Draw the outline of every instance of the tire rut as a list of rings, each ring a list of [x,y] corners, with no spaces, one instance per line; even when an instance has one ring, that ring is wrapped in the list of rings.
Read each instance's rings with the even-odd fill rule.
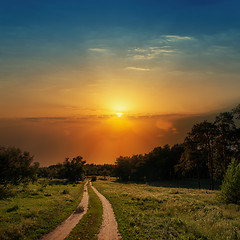
[[[74,212],[65,220],[59,225],[58,225],[56,229],[44,236],[43,236],[42,240],[63,240],[69,235],[72,230],[78,223],[87,212],[88,210],[88,205],[89,197],[87,187],[88,181],[87,181],[84,186],[84,191],[83,196],[81,201]]]
[[[99,194],[98,190],[94,187],[92,185],[90,181],[90,185],[101,201],[102,202],[103,210],[103,218],[102,222],[98,236],[98,240],[116,240],[121,239],[121,236],[118,230],[118,226],[113,209],[109,201],[100,193]]]

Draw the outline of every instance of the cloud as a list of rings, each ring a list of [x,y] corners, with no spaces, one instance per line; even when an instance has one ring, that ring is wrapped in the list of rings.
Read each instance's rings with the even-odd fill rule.
[[[129,56],[135,60],[150,60],[160,56],[161,55],[168,55],[176,53],[176,51],[174,48],[164,45],[166,46],[151,46],[144,48],[135,48],[128,51],[130,52]]]
[[[150,68],[146,68],[134,67],[126,67],[127,70],[131,70],[144,71],[150,71],[151,69]]]
[[[108,51],[108,49],[102,48],[90,48],[87,50],[94,52],[100,52],[101,53],[102,52],[103,53]]]
[[[166,35],[163,37],[167,38],[168,41],[172,41],[187,40],[193,40],[193,37],[187,36],[172,35]]]
[[[150,40],[150,41],[145,43],[145,47],[136,47],[128,50],[129,54],[129,57],[135,60],[151,60],[157,58],[161,56],[166,56],[178,53],[182,51],[183,47],[185,47],[185,41],[194,40],[194,38],[190,36],[170,35],[163,35],[159,38]]]

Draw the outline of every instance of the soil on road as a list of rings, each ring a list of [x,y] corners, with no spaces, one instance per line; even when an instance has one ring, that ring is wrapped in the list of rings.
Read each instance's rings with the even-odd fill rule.
[[[62,240],[66,238],[70,233],[71,231],[77,224],[80,220],[86,213],[88,209],[88,203],[89,199],[87,187],[88,182],[86,182],[84,186],[84,191],[82,199],[76,210],[63,222],[54,230],[48,234],[43,237],[42,240]]]
[[[103,217],[102,224],[100,228],[100,231],[98,235],[98,239],[101,240],[116,240],[121,239],[121,236],[118,230],[118,225],[116,221],[114,212],[112,207],[109,201],[91,185],[91,181],[90,184],[95,193],[97,194],[100,199],[102,203],[103,209]]]

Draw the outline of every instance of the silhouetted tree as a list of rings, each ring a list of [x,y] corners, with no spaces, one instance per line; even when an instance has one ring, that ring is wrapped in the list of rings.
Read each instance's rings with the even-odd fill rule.
[[[203,155],[206,154],[207,156],[207,160],[209,173],[210,181],[210,190],[214,190],[214,178],[213,174],[214,172],[213,157],[213,153],[214,149],[213,149],[217,132],[217,128],[216,125],[210,122],[207,121],[197,124],[194,125],[191,132],[189,134],[188,132],[188,137],[192,142],[196,143],[196,147]]]
[[[140,154],[141,155],[133,155],[130,159],[130,165],[131,169],[130,180],[133,181],[144,181],[145,179],[145,161],[146,157]]]
[[[170,146],[168,145],[163,146],[165,147],[159,147],[152,149],[154,150],[147,154],[146,155],[146,162],[145,166],[146,170],[146,179],[149,181],[155,181],[168,178],[168,169],[166,169],[167,165],[167,162],[169,158],[170,150]]]
[[[125,157],[119,156],[121,157],[117,158],[115,163],[116,165],[116,176],[120,178],[118,179],[121,181],[128,181],[130,180],[131,170],[130,157]]]
[[[63,163],[63,167],[60,172],[61,172],[62,176],[63,177],[67,179],[72,182],[81,181],[84,179],[84,165],[86,162],[81,159],[84,159],[80,156],[78,156],[69,161],[69,158],[66,158],[65,162]]]
[[[240,103],[239,105],[235,107],[232,111],[233,114],[236,115],[236,119],[240,119]]]
[[[225,113],[221,113],[216,117],[215,124],[217,128],[217,135],[215,139],[214,153],[215,163],[215,174],[218,179],[222,180],[224,175],[231,160],[234,155],[235,151],[235,146],[237,143],[236,124],[235,126],[234,118],[233,114],[229,112],[223,112]]]
[[[236,158],[240,159],[240,128],[238,128],[240,127],[236,128],[235,134],[236,138],[236,144],[234,148],[235,152],[235,158]],[[239,121],[240,119],[240,103],[237,107],[232,110],[233,116],[234,114],[235,119]],[[238,121],[237,125],[239,126],[240,123]]]
[[[184,149],[182,145],[177,144],[171,148],[168,144],[163,147],[158,147],[154,149],[150,153],[143,155],[134,155],[131,157],[121,157],[117,158],[116,163],[116,176],[118,176],[120,180],[125,181],[146,181],[144,180],[151,181],[156,181],[166,179],[174,178],[175,176],[174,165],[177,164],[180,157]]]
[[[185,176],[190,174],[190,176],[195,175],[195,171],[197,174],[198,184],[199,190],[201,187],[201,183],[200,181],[201,177],[205,175],[206,167],[207,164],[205,152],[202,152],[200,148],[198,148],[198,143],[193,141],[194,140],[190,137],[186,137],[184,143],[184,151],[181,156],[179,163],[175,166],[175,168],[177,172],[181,172],[181,174]]]
[[[20,183],[27,183],[27,182],[36,180],[37,176],[37,172],[39,165],[38,163],[34,163],[32,166],[33,159],[33,155],[32,157],[29,152],[22,152],[19,148],[11,147],[8,148],[0,147],[0,184],[3,188],[4,187],[8,184],[12,184],[16,185]]]

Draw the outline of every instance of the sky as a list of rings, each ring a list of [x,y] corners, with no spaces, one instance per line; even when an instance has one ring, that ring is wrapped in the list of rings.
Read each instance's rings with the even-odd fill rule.
[[[40,1],[24,0],[0,0],[0,145],[19,147],[30,152],[42,166],[64,161],[65,157],[80,155],[88,162],[101,163],[114,163],[117,156],[145,153],[160,145],[180,143],[194,124],[205,119],[212,120],[217,113],[230,110],[240,103],[240,4],[239,0],[118,0],[67,0],[44,0]],[[123,113],[120,118],[115,114],[119,112]]]

